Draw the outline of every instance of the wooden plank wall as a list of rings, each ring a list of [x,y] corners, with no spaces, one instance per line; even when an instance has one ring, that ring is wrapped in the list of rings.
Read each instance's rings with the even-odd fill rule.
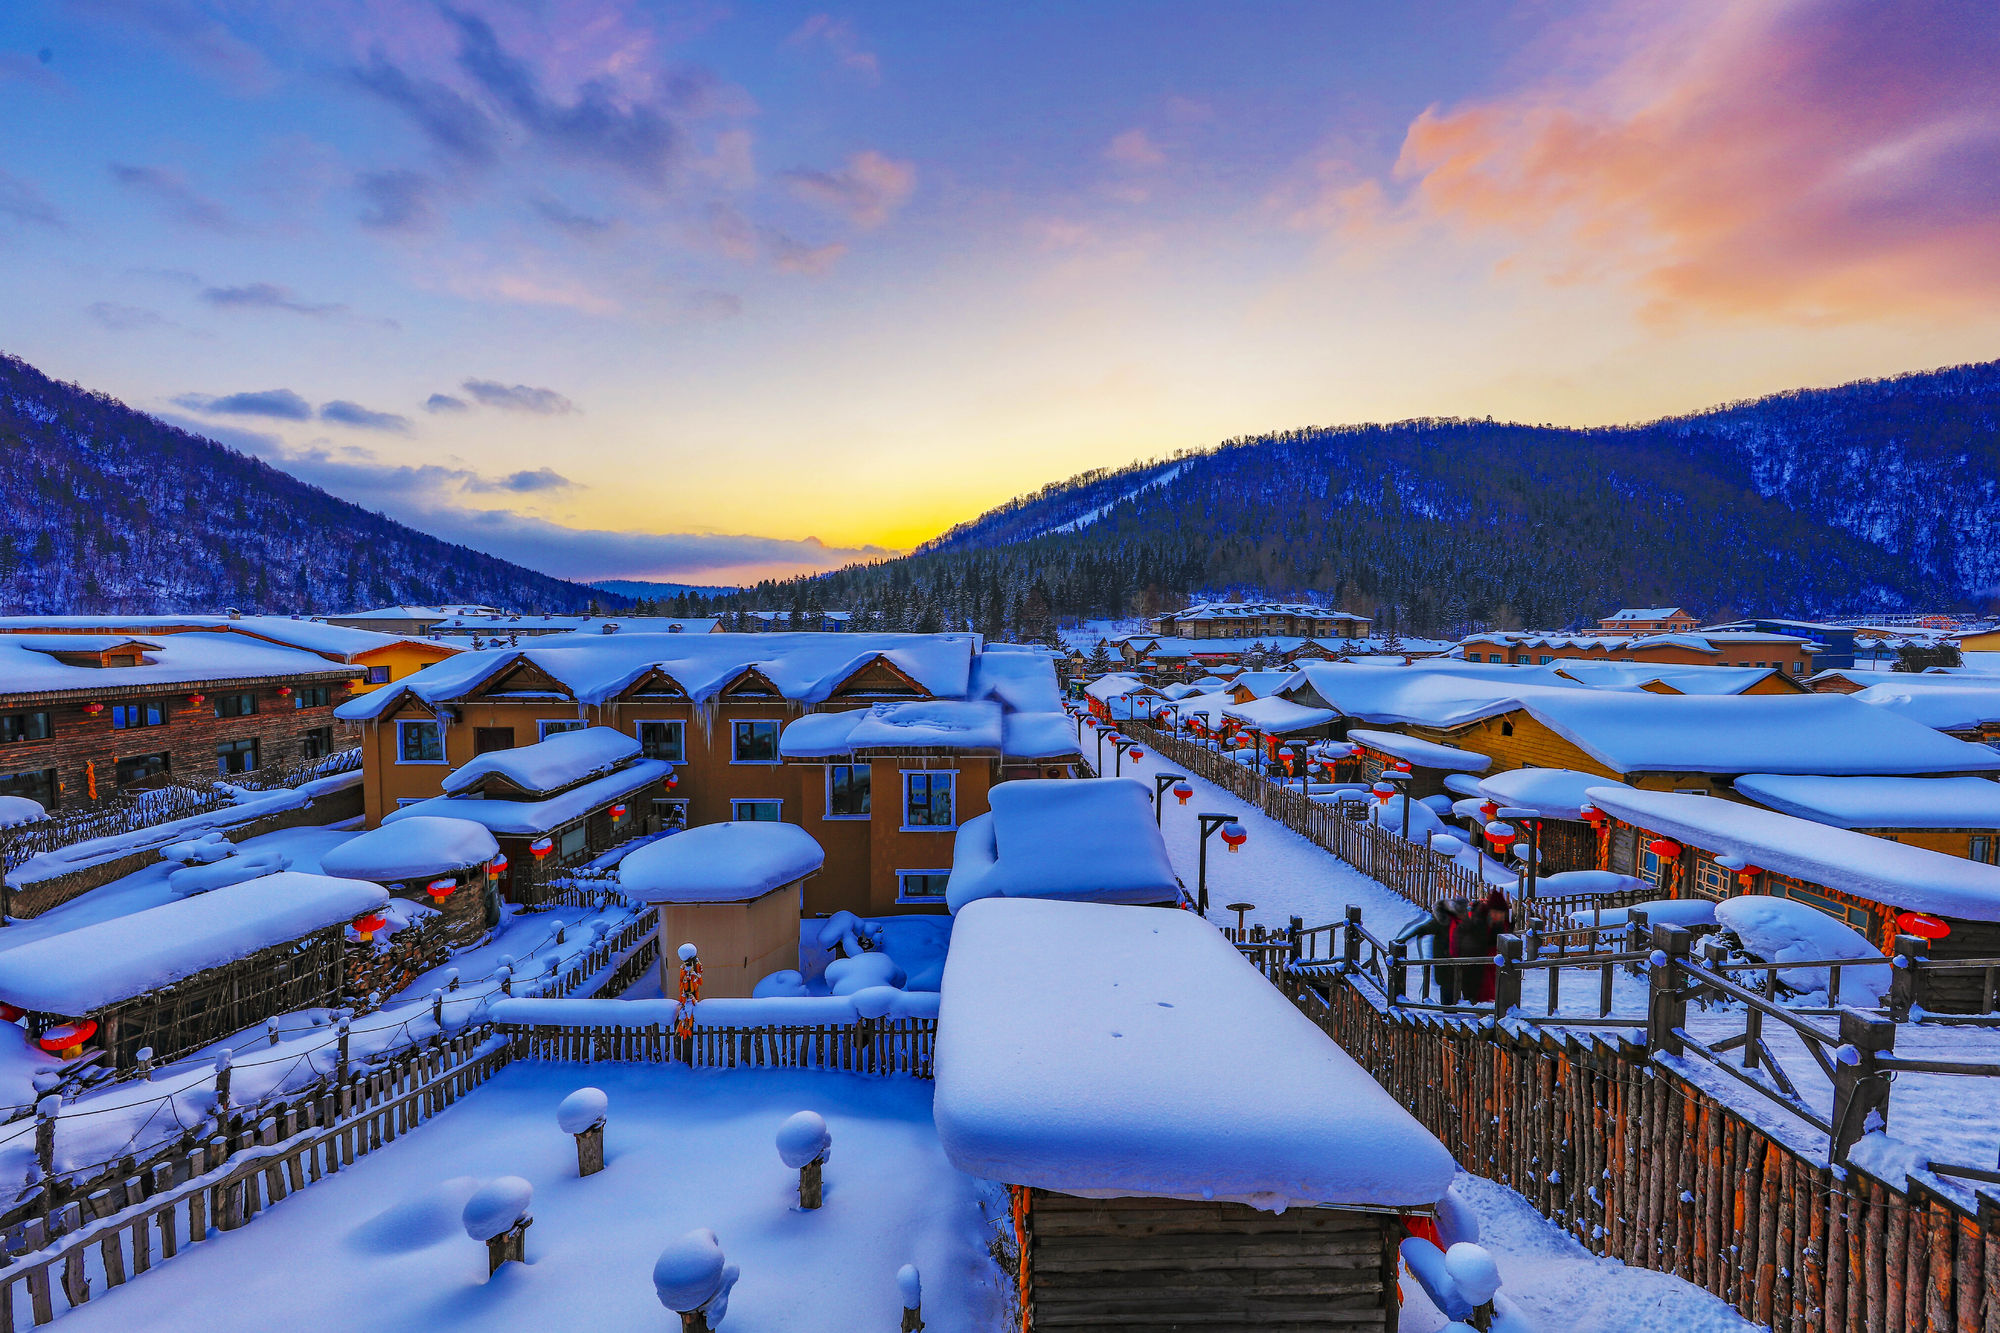
[[[1310,987],[1293,988],[1298,1005],[1445,1143],[1465,1169],[1509,1185],[1594,1253],[1683,1278],[1725,1299],[1747,1318],[1778,1333],[2000,1333],[2000,1215],[1989,1201],[1975,1213],[1916,1184],[1898,1190],[1856,1168],[1837,1170],[1802,1155],[1624,1041],[1510,1034],[1434,1017],[1385,1014],[1338,976],[1324,995]]]

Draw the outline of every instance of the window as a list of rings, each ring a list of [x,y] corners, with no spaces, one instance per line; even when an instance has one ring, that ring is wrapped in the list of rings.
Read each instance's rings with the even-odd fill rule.
[[[1989,864],[1994,863],[1995,840],[1989,835],[1976,835],[1969,838],[1968,859]]]
[[[684,724],[680,721],[642,721],[637,724],[637,736],[644,758],[680,763],[685,761]]]
[[[925,870],[921,871],[899,871],[897,877],[899,903],[944,904],[949,870]]]
[[[317,759],[326,757],[333,752],[333,731],[331,727],[318,727],[300,733],[300,754],[303,759]]]
[[[1551,663],[1553,659],[1551,655],[1544,654],[1537,657],[1537,663],[1540,665],[1547,665]]]
[[[33,800],[48,808],[55,807],[57,794],[56,770],[51,768],[4,774],[0,774],[0,796],[18,796]]]
[[[440,724],[434,720],[407,720],[398,722],[398,763],[445,763]]]
[[[222,777],[251,772],[258,767],[258,743],[255,737],[219,742],[216,747],[217,774]]]
[[[1501,735],[1511,737],[1514,733],[1514,724],[1510,721],[1503,720],[1500,729]]]
[[[292,697],[295,710],[331,706],[331,686],[311,686],[296,689]]]
[[[781,822],[782,801],[777,799],[750,799],[732,801],[732,820],[744,822]]]
[[[226,718],[250,715],[256,712],[256,695],[247,691],[216,696],[213,705],[213,715],[217,718]]]
[[[1792,664],[1792,674],[1796,675],[1800,675],[1804,674],[1804,663],[1796,660]]]
[[[587,848],[587,825],[582,822],[560,832],[557,836],[557,845],[556,850],[558,859],[566,862],[584,853]]]
[[[52,735],[51,716],[47,711],[37,711],[0,715],[0,742],[10,742],[48,739]]]
[[[732,763],[777,763],[779,758],[778,749],[779,722],[772,721],[735,721],[732,727],[733,746]]]
[[[866,818],[870,812],[870,766],[864,765],[830,765],[827,771],[827,793],[826,818]]]
[[[545,740],[554,735],[585,729],[587,724],[581,719],[564,719],[542,720],[537,723],[539,740]]]
[[[367,668],[366,683],[371,684],[379,684],[388,683],[391,679],[390,668],[385,665],[372,665]]]
[[[165,721],[164,705],[159,701],[147,701],[128,705],[115,705],[111,708],[113,729],[130,729],[162,725]]]
[[[905,827],[949,829],[956,826],[954,792],[955,771],[931,772],[905,772],[906,801],[905,806]]]
[[[115,764],[115,782],[120,787],[127,787],[167,775],[170,771],[170,757],[166,752],[119,758]]]
[[[474,731],[474,751],[476,755],[515,748],[514,731],[513,727],[477,727]]]
[[[668,799],[656,798],[651,802],[653,815],[658,827],[664,832],[681,830],[687,828],[687,808],[688,802],[684,799]]]

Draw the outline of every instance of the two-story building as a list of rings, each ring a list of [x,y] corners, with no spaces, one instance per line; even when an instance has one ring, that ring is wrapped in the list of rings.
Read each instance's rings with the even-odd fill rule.
[[[1599,628],[1605,631],[1622,635],[1645,634],[1672,634],[1693,631],[1699,623],[1697,618],[1682,607],[1659,607],[1623,608],[1599,621]]]
[[[1246,602],[1214,601],[1195,604],[1181,610],[1161,613],[1150,620],[1150,628],[1155,635],[1194,639],[1253,639],[1277,636],[1298,639],[1359,639],[1368,637],[1371,621],[1365,617],[1310,603]]]
[[[1509,665],[1550,665],[1572,660],[1612,662],[1645,665],[1721,666],[1782,671],[1802,681],[1813,672],[1817,644],[1801,636],[1749,630],[1580,635],[1506,631],[1475,634],[1460,641],[1456,651],[1467,661]]]

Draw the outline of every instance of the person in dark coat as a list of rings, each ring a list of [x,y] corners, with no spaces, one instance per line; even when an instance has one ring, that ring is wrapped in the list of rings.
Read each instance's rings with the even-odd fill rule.
[[[1498,936],[1512,931],[1511,908],[1503,893],[1494,888],[1486,898],[1469,910],[1452,933],[1452,952],[1457,957],[1491,959],[1496,952]],[[1462,984],[1465,1003],[1491,1003],[1495,995],[1496,970],[1489,961],[1485,966],[1459,969],[1466,974]]]
[[[1398,941],[1411,943],[1415,951],[1415,940],[1430,939],[1430,956],[1434,959],[1452,957],[1452,933],[1455,926],[1465,915],[1468,905],[1464,898],[1454,898],[1434,904],[1431,916],[1412,925],[1396,937]],[[1443,1003],[1449,1005],[1458,1003],[1461,969],[1453,966],[1430,969],[1438,983]]]

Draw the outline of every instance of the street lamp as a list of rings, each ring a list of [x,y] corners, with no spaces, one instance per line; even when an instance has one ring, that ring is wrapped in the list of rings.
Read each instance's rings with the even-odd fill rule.
[[[1247,832],[1234,814],[1203,812],[1198,814],[1199,835],[1198,840],[1199,856],[1197,909],[1205,917],[1208,907],[1208,894],[1206,883],[1207,842],[1214,833],[1221,831],[1229,851],[1236,852],[1247,838]]]
[[[1409,841],[1410,833],[1410,802],[1407,785],[1411,778],[1411,773],[1394,769],[1386,769],[1378,776],[1378,782],[1387,782],[1402,799],[1402,828],[1401,835],[1404,841]]]
[[[1516,849],[1523,840],[1528,844],[1527,867],[1524,878],[1525,887],[1521,896],[1533,899],[1538,876],[1540,819],[1535,809],[1516,807],[1504,807],[1497,811],[1497,818],[1513,822],[1517,830]],[[1525,838],[1517,836],[1519,831],[1525,831]]]
[[[1160,825],[1164,791],[1171,785],[1180,784],[1173,789],[1183,805],[1193,795],[1193,789],[1184,775],[1171,773],[1154,774],[1155,792],[1154,801],[1156,813],[1156,826]]]

